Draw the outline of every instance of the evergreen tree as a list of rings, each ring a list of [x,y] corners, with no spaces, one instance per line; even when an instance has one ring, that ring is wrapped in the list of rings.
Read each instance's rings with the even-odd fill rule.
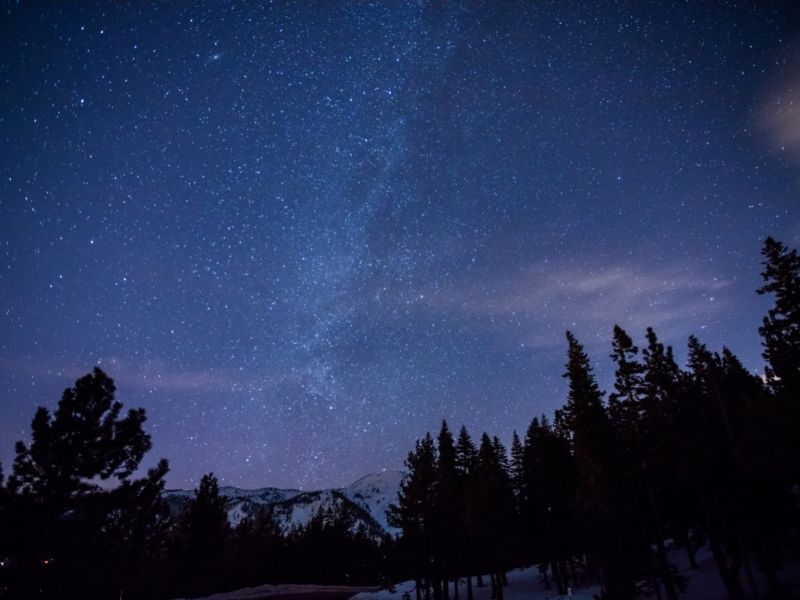
[[[513,548],[510,553],[513,558],[513,564],[518,565],[523,564],[530,559],[530,552],[527,547],[529,542],[526,538],[526,527],[523,521],[525,484],[524,446],[516,430],[512,434],[512,440],[510,452],[509,475],[514,504],[512,535]]]
[[[568,357],[566,377],[569,381],[568,401],[561,414],[563,425],[568,430],[578,473],[578,486],[574,502],[577,531],[582,532],[581,542],[600,567],[604,597],[622,600],[633,598],[636,567],[632,562],[631,553],[635,545],[632,540],[630,514],[620,487],[621,475],[618,471],[620,460],[615,454],[615,441],[611,422],[602,401],[602,394],[594,378],[588,357],[572,333],[567,331]]]
[[[530,548],[530,559],[539,562],[545,585],[549,588],[547,569],[549,565],[560,595],[566,594],[569,581],[567,565],[573,555],[571,522],[572,518],[571,507],[576,490],[576,475],[574,461],[570,453],[569,442],[551,427],[545,415],[540,418],[533,418],[527,431],[523,450],[524,480],[522,488],[521,519]]]
[[[761,416],[767,418],[770,411],[775,428],[772,434],[782,441],[774,445],[770,452],[775,453],[778,447],[782,448],[785,454],[779,464],[787,465],[785,476],[787,485],[796,483],[800,478],[800,381],[800,257],[796,249],[789,250],[783,243],[767,237],[762,250],[764,270],[761,274],[766,284],[757,290],[759,294],[770,294],[774,296],[774,304],[765,317],[759,331],[763,339],[763,356],[767,362],[765,373],[767,384],[775,395],[775,401],[771,402],[770,410],[761,410]]]
[[[436,500],[438,475],[436,450],[433,439],[429,433],[420,441],[418,440],[413,451],[409,453],[405,463],[407,473],[401,484],[397,504],[390,505],[388,513],[389,524],[403,530],[403,549],[416,580],[418,596],[424,588],[426,600],[430,598],[431,586],[433,582],[433,561],[435,557],[435,545],[436,539],[434,527],[437,504]]]
[[[16,456],[10,486],[21,493],[32,494],[44,502],[65,509],[76,499],[100,489],[98,481],[115,478],[121,482],[128,479],[151,446],[150,436],[144,432],[142,426],[146,418],[144,409],[131,409],[124,418],[120,418],[123,405],[114,399],[116,388],[112,380],[100,368],[95,368],[93,373],[77,380],[74,387],[65,390],[53,416],[46,407],[39,407],[32,422],[32,441],[30,447],[20,440],[16,445]]]
[[[613,330],[611,359],[616,363],[615,382],[615,392],[609,395],[609,412],[613,417],[615,427],[622,435],[622,440],[625,444],[626,451],[639,452],[640,445],[639,432],[641,417],[641,396],[643,395],[645,367],[637,361],[638,348],[634,344],[629,335],[619,326],[615,325]]]
[[[203,475],[192,499],[187,503],[177,525],[177,536],[173,551],[178,565],[177,569],[183,584],[182,593],[201,594],[223,591],[224,584],[220,561],[230,529],[227,514],[227,499],[220,494],[218,481],[212,473]]]
[[[504,467],[501,452],[505,455],[505,450],[496,438],[492,440],[485,432],[481,439],[474,476],[470,480],[466,513],[467,527],[479,551],[477,566],[485,572],[489,571],[493,585],[493,596],[502,600],[503,592],[502,587],[503,575],[508,566],[506,563],[513,517],[513,496],[507,471]]]
[[[697,526],[699,513],[695,482],[691,475],[696,467],[693,455],[695,450],[690,433],[694,431],[698,422],[692,416],[691,404],[688,400],[688,378],[674,360],[672,348],[663,346],[652,328],[647,328],[647,345],[642,352],[645,370],[642,403],[642,441],[652,479],[659,492],[665,527],[670,529],[675,540],[685,547],[690,568],[698,568],[695,558],[696,548],[690,535],[691,528]]]
[[[525,469],[524,464],[524,447],[515,429],[512,435],[510,470],[509,471],[514,495],[518,505],[524,486],[524,473]]]
[[[773,294],[775,299],[774,306],[768,312],[759,331],[763,338],[764,352],[763,356],[768,363],[766,374],[767,381],[774,392],[787,398],[792,398],[796,404],[800,395],[800,257],[796,249],[790,250],[780,242],[768,236],[762,250],[764,270],[762,276],[766,284],[757,290],[759,294]]]
[[[140,580],[131,588],[131,566],[158,556],[158,545],[165,523],[165,509],[160,496],[168,466],[164,460],[142,480],[130,479],[143,456],[151,447],[150,436],[144,432],[145,409],[131,409],[122,417],[123,404],[115,399],[116,389],[112,379],[96,367],[93,372],[77,380],[74,386],[65,390],[54,414],[42,406],[34,414],[31,443],[17,442],[13,472],[7,485],[10,495],[7,511],[10,528],[3,532],[12,549],[13,572],[9,588],[19,596],[52,595],[66,590],[87,598],[124,594],[128,597],[148,596]],[[123,541],[128,545],[123,549],[116,546]]]
[[[466,428],[462,426],[459,432],[456,448],[456,470],[465,478],[469,477],[474,472],[477,462],[477,449],[473,441]]]
[[[291,573],[291,581],[299,581],[322,584],[366,584],[375,583],[379,571],[378,562],[380,558],[378,543],[370,538],[363,526],[356,526],[356,515],[350,504],[342,502],[327,508],[321,507],[306,525],[298,528],[290,537],[289,546]]]
[[[737,475],[740,515],[738,519],[743,544],[755,555],[759,566],[765,574],[772,593],[779,595],[782,590],[776,574],[781,562],[781,549],[787,540],[786,525],[794,520],[796,511],[792,497],[787,493],[797,467],[793,459],[794,432],[790,421],[785,414],[785,403],[770,393],[760,378],[747,371],[736,356],[728,348],[723,347],[721,359],[722,371],[721,394],[728,399],[734,412],[737,438],[734,457]]]
[[[172,522],[169,509],[162,496],[165,484],[164,478],[168,471],[168,463],[163,458],[154,468],[149,469],[145,477],[135,480],[126,480],[107,496],[107,516],[104,527],[107,538],[104,543],[106,554],[116,567],[121,593],[126,598],[147,598],[162,590],[166,574],[162,572],[167,555],[166,543]],[[147,573],[149,577],[143,578],[141,573]]]
[[[655,543],[657,552],[656,571],[662,582],[668,599],[677,600],[678,594],[667,555],[663,537],[662,522],[658,503],[655,478],[649,465],[649,453],[643,438],[642,425],[642,414],[645,392],[645,377],[646,367],[637,360],[638,350],[629,335],[616,324],[613,330],[611,359],[616,363],[615,382],[615,392],[610,395],[609,405],[617,408],[618,416],[617,421],[618,435],[623,442],[626,452],[626,469],[631,481],[639,483],[631,491],[631,497],[638,497],[643,488],[645,498],[643,502],[642,511],[650,525],[651,533],[650,538]],[[659,597],[660,591],[656,590]]]
[[[729,597],[733,600],[744,599],[744,592],[741,581],[741,571],[744,559],[738,522],[740,511],[738,491],[741,484],[734,460],[736,437],[733,414],[727,397],[722,394],[723,368],[719,355],[711,352],[694,336],[689,337],[690,398],[691,405],[686,412],[691,418],[687,425],[693,458],[692,477],[696,487],[702,510],[703,519],[709,538],[709,545]]]
[[[466,575],[467,581],[467,600],[473,600],[472,574],[477,563],[478,549],[475,544],[473,532],[470,528],[472,524],[467,513],[469,499],[468,497],[477,466],[477,449],[466,427],[462,425],[457,440],[455,462],[457,478],[458,498],[455,511],[458,516],[460,526],[457,531],[456,537],[458,550],[457,557],[459,572]]]
[[[437,562],[443,582],[443,595],[446,600],[449,598],[449,586],[448,581],[458,577],[457,558],[457,531],[460,524],[457,509],[459,490],[456,460],[456,449],[453,437],[445,421],[443,421],[437,440],[438,446],[437,509],[436,520],[438,540],[438,558]],[[457,583],[454,590],[457,592]]]
[[[242,520],[231,533],[231,543],[226,564],[234,573],[235,587],[250,587],[266,583],[276,584],[284,580],[291,570],[287,560],[289,550],[287,542],[270,509],[262,509],[255,514]]]

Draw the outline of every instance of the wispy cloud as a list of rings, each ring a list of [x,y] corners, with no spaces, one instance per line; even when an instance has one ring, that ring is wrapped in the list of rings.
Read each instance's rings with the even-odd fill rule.
[[[796,41],[788,46],[784,53],[786,63],[793,66],[783,66],[781,72],[770,79],[764,87],[759,97],[754,114],[755,127],[760,134],[765,145],[777,154],[785,156],[796,165],[800,165],[800,63],[795,59],[800,53],[800,42]],[[800,221],[787,229],[793,243],[800,243]]]
[[[712,275],[693,273],[679,268],[649,269],[623,264],[601,267],[543,262],[524,270],[457,287],[422,291],[417,304],[429,310],[446,310],[488,319],[492,322],[517,323],[520,333],[518,342],[536,346],[544,346],[563,342],[563,329],[574,329],[585,334],[601,336],[606,342],[612,324],[618,322],[624,326],[642,330],[648,326],[669,329],[689,322],[695,324],[721,310],[724,304],[724,291],[731,283]]]
[[[229,374],[219,372],[177,368],[163,361],[151,360],[140,362],[114,357],[107,357],[97,361],[97,366],[106,370],[118,386],[127,386],[159,391],[196,392],[214,392],[235,390],[241,387]],[[69,365],[58,369],[59,373],[75,379],[87,373],[86,366]]]
[[[768,83],[761,95],[760,101],[756,111],[756,123],[763,134],[768,145],[776,152],[788,153],[793,160],[800,162],[800,64],[796,64],[783,72]],[[800,46],[794,44],[786,54],[790,58],[796,56]]]

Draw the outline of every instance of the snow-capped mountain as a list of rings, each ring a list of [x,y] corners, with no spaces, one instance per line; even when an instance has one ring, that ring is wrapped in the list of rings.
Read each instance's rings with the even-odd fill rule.
[[[229,499],[228,518],[231,525],[236,526],[246,517],[253,516],[264,507],[270,507],[274,518],[285,533],[296,527],[306,525],[320,509],[349,507],[355,516],[355,527],[362,526],[373,536],[396,535],[400,531],[388,525],[386,512],[390,504],[396,502],[403,473],[399,471],[384,471],[368,475],[343,488],[304,492],[292,489],[264,488],[249,490],[226,486],[220,488],[220,494]],[[166,490],[164,496],[174,513],[179,511],[194,494],[193,490]]]
[[[402,471],[386,471],[379,473],[366,475],[349,486],[340,490],[343,495],[370,514],[385,532],[395,535],[401,533],[398,529],[390,527],[387,521],[387,512],[389,504],[396,503],[403,475]]]

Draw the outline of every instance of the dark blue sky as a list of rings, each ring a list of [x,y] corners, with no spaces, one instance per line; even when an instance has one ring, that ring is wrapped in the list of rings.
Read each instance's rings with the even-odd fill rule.
[[[380,468],[398,468],[416,438],[445,419],[509,438],[536,414],[549,413],[564,401],[565,329],[571,328],[588,349],[603,385],[609,381],[610,328],[618,322],[640,341],[648,324],[683,357],[686,337],[693,332],[716,350],[725,342],[754,370],[762,367],[757,327],[769,301],[757,296],[761,240],[770,234],[794,246],[800,241],[800,12],[791,2],[597,2],[300,3],[6,3],[0,23],[0,461],[8,471],[15,441],[26,436],[37,404],[55,405],[63,388],[98,364],[114,377],[125,406],[145,406],[155,446],[148,459],[170,458],[169,486],[192,486],[211,469],[228,485],[337,486]]]

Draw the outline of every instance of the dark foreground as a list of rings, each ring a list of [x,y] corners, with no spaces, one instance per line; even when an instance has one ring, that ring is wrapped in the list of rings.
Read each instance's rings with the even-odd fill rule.
[[[378,587],[362,586],[334,586],[286,584],[282,585],[266,585],[242,589],[234,591],[215,594],[197,600],[346,600],[357,593],[375,591]]]

